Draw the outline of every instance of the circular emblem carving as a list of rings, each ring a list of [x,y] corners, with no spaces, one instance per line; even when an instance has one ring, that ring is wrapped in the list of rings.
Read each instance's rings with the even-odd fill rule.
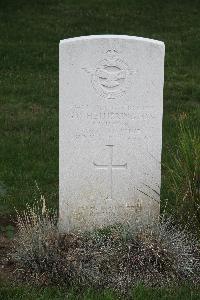
[[[117,56],[118,57],[106,58],[98,62],[95,69],[93,74],[92,75],[92,82],[93,86],[99,95],[106,98],[110,99],[114,99],[121,96],[125,94],[130,83],[130,72],[127,65],[122,59]]]

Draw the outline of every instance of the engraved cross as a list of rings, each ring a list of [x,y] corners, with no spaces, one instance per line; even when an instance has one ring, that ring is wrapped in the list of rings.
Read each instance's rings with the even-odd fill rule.
[[[110,155],[110,160],[109,164],[105,164],[99,165],[101,164],[95,164],[97,163],[93,162],[95,168],[98,169],[102,169],[109,170],[110,174],[110,200],[112,200],[113,190],[113,170],[123,169],[127,169],[127,163],[121,165],[119,164],[113,164],[113,149],[114,145],[107,145],[105,146],[109,147]]]

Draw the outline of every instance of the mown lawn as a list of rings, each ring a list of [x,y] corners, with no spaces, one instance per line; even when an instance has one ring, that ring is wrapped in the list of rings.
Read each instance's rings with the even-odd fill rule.
[[[17,288],[11,288],[5,287],[0,290],[0,300],[63,300],[79,300],[115,300],[119,299],[146,300],[196,300],[200,299],[200,290],[194,289],[188,287],[184,287],[169,289],[165,288],[156,289],[150,288],[146,288],[142,286],[137,286],[129,295],[121,296],[111,291],[95,291],[89,290],[82,293],[71,290],[67,290],[55,288],[45,288],[41,289],[31,288],[25,288],[21,287]]]
[[[112,33],[142,36],[164,41],[166,45],[164,103],[163,144],[163,162],[170,158],[170,152],[176,144],[179,133],[176,126],[181,119],[187,122],[188,126],[195,127],[199,126],[200,72],[200,60],[199,56],[200,42],[200,2],[193,0],[150,0],[83,0],[37,0],[33,1],[17,0],[0,0],[0,143],[0,216],[14,214],[14,207],[20,210],[24,207],[26,202],[33,202],[35,195],[35,180],[47,198],[50,205],[54,207],[58,207],[58,45],[60,39],[83,35]],[[166,177],[163,167],[163,180],[162,199],[167,197],[165,185]]]

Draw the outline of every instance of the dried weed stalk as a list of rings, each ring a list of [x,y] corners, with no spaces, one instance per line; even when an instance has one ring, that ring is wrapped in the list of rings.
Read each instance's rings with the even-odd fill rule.
[[[130,226],[114,226],[91,232],[81,233],[60,234],[56,225],[57,218],[55,213],[53,214],[46,208],[44,196],[40,202],[32,208],[28,207],[26,211],[22,214],[18,214],[18,233],[14,241],[14,249],[12,256],[16,263],[16,272],[20,278],[29,282],[44,285],[50,284],[74,286],[85,286],[97,288],[112,288],[125,292],[139,282],[143,282],[147,285],[164,285],[177,282],[187,281],[198,282],[198,275],[200,271],[200,258],[198,249],[199,245],[197,240],[186,232],[177,228],[172,219],[161,218],[161,222],[152,228],[143,228],[136,232]]]

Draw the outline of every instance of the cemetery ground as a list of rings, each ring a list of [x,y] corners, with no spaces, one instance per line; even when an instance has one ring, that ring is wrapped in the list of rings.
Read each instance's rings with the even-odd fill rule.
[[[0,82],[1,86],[0,97],[0,240],[0,263],[1,267],[0,276],[1,283],[0,290],[0,299],[63,299],[66,295],[66,291],[52,287],[46,287],[38,288],[34,286],[20,285],[11,286],[8,278],[14,271],[14,265],[3,265],[6,254],[11,250],[13,237],[16,231],[15,225],[16,213],[15,209],[20,212],[25,209],[27,201],[31,206],[39,196],[36,181],[47,200],[48,207],[57,208],[58,204],[58,44],[60,39],[77,36],[108,33],[133,35],[146,37],[164,41],[166,46],[164,100],[161,210],[181,221],[182,226],[187,225],[192,233],[200,236],[200,220],[198,208],[200,204],[199,194],[200,112],[199,106],[200,92],[200,61],[199,57],[200,39],[200,2],[195,0],[171,1],[152,0],[132,1],[127,0],[119,1],[93,0],[79,1],[28,1],[1,0],[0,5]],[[140,286],[133,290],[134,299],[200,299],[200,292],[191,286],[186,286],[170,288],[147,288]],[[116,299],[113,291],[100,293],[86,290],[80,299]],[[66,299],[77,299],[76,288],[74,288]]]

